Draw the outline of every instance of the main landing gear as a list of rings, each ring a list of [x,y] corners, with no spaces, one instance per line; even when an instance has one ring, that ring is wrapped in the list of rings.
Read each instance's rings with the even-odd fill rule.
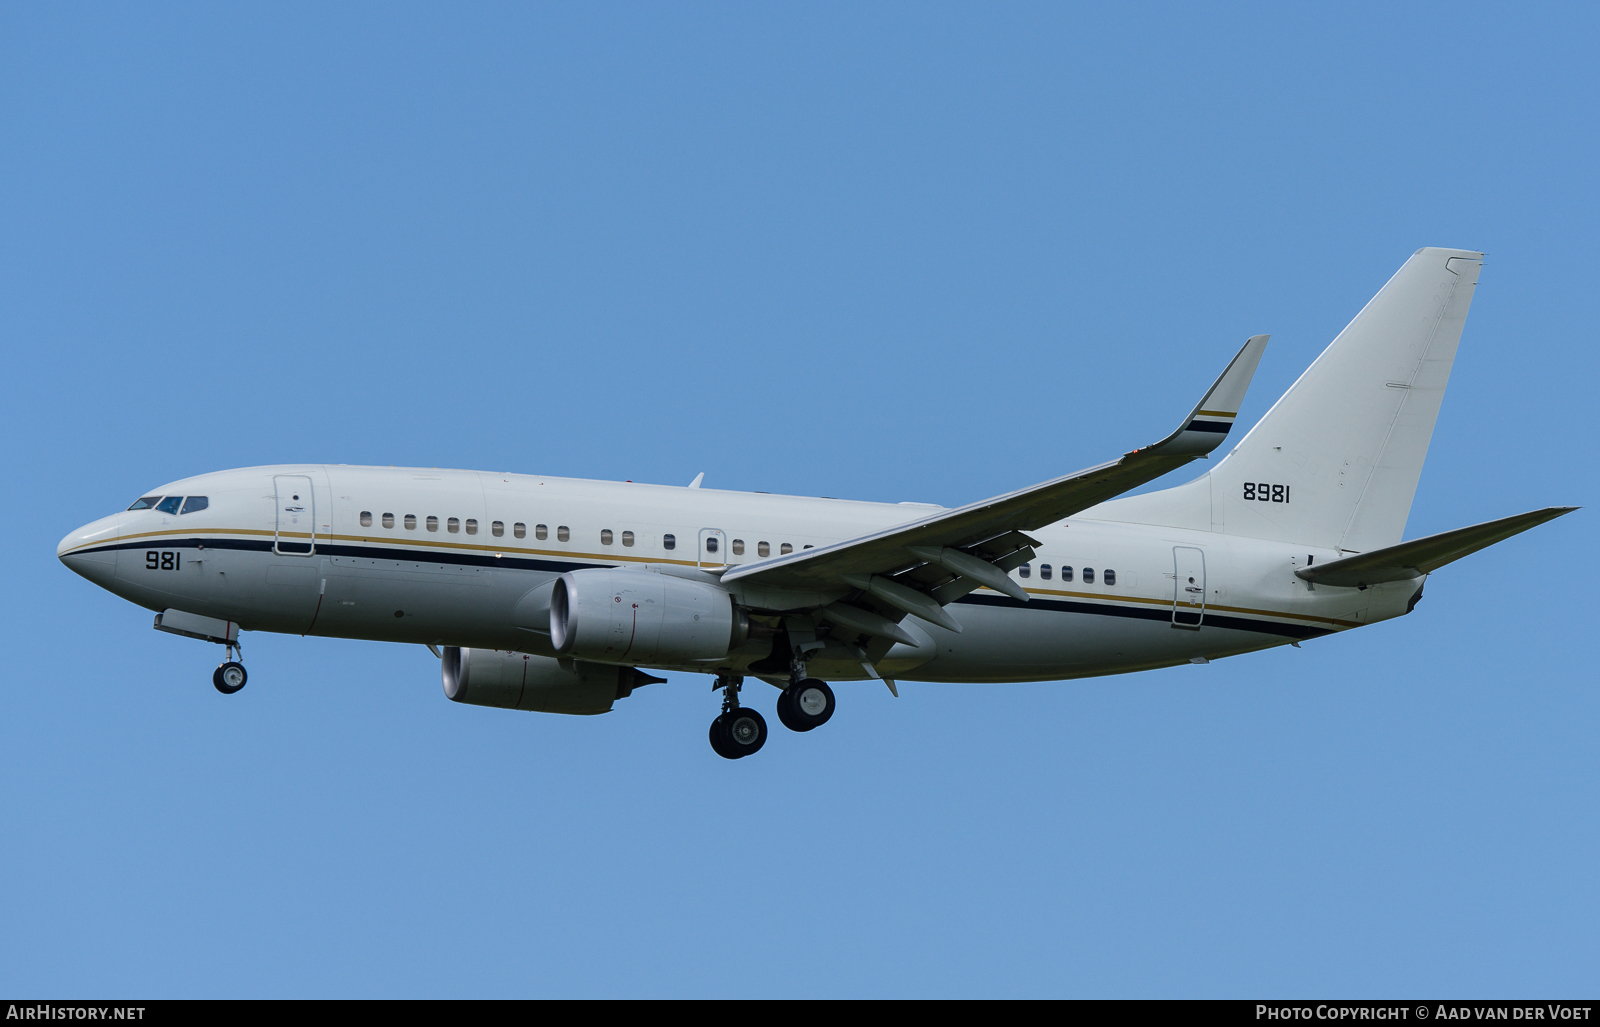
[[[737,759],[753,754],[764,745],[768,732],[764,718],[757,711],[739,706],[738,693],[742,685],[742,677],[718,675],[715,686],[724,692],[723,711],[711,724],[709,738],[711,746],[717,754],[727,759]]]
[[[784,726],[796,732],[807,732],[827,722],[834,713],[836,703],[834,694],[828,684],[820,679],[806,678],[792,684],[780,694],[777,704],[777,715]]]
[[[232,695],[242,689],[247,681],[247,673],[242,663],[242,649],[235,645],[228,645],[225,660],[213,673],[213,684],[220,693]],[[234,655],[237,650],[238,660],[234,659]]]
[[[711,746],[718,755],[728,759],[737,759],[753,754],[764,745],[768,732],[765,720],[757,711],[739,704],[738,694],[742,686],[742,677],[719,675],[713,688],[724,691],[723,712],[711,723],[709,737]],[[801,678],[793,683],[780,694],[777,704],[778,717],[785,727],[797,732],[809,731],[827,722],[833,714],[836,704],[834,694],[826,682],[813,678]]]

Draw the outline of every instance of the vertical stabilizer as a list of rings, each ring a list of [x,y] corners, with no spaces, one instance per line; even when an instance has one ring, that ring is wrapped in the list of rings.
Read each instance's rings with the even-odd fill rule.
[[[1210,475],[1213,528],[1230,534],[1298,542],[1363,553],[1400,542],[1482,264],[1481,252],[1426,247],[1416,252]]]
[[[1172,489],[1104,503],[1084,516],[1221,531],[1232,534],[1364,553],[1400,542],[1483,260],[1481,252],[1423,247],[1413,255],[1222,462],[1201,478]]]

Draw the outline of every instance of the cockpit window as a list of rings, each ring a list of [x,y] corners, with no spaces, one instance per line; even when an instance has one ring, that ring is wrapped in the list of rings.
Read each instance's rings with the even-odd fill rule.
[[[171,514],[177,514],[184,497],[180,496],[174,496],[163,499],[155,508],[160,512]]]
[[[160,501],[161,496],[153,496],[149,497],[143,497],[139,499],[128,508],[129,511],[145,510],[154,507],[156,503]]]
[[[187,514],[203,510],[207,508],[209,503],[208,497],[202,496],[189,496],[186,501],[181,511],[182,514]]]

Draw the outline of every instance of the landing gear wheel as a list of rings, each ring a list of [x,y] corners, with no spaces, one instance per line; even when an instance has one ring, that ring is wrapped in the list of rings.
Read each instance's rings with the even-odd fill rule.
[[[726,725],[723,716],[719,716],[711,722],[709,733],[709,739],[711,747],[716,754],[727,759],[737,759],[738,755],[729,748],[730,743],[727,737]]]
[[[795,711],[792,690],[786,688],[778,697],[776,705],[776,713],[781,723],[787,728],[793,731],[802,732],[809,730],[810,726],[801,721],[798,715]]]
[[[784,691],[778,700],[777,709],[780,720],[786,727],[798,732],[809,731],[827,722],[833,714],[836,704],[834,695],[827,683],[819,679],[809,678],[797,683]]]
[[[711,745],[717,754],[728,759],[737,759],[758,752],[767,738],[768,730],[764,719],[756,710],[740,707],[725,712],[713,721],[710,733]]]
[[[217,668],[213,675],[213,683],[217,690],[224,694],[234,694],[243,688],[247,681],[247,674],[243,665],[237,662],[230,661],[223,664]]]

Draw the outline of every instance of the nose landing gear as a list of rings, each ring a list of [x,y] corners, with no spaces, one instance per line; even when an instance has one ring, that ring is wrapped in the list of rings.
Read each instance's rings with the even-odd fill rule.
[[[242,689],[247,681],[247,673],[242,663],[242,649],[235,644],[227,646],[226,661],[217,668],[213,675],[213,685],[220,693],[232,695]],[[234,654],[237,650],[238,660],[234,659]]]
[[[724,691],[723,712],[711,723],[709,737],[711,746],[716,753],[726,759],[739,759],[759,751],[767,738],[768,730],[764,719],[757,711],[739,706],[738,693],[742,685],[742,677],[718,675],[714,687]]]

